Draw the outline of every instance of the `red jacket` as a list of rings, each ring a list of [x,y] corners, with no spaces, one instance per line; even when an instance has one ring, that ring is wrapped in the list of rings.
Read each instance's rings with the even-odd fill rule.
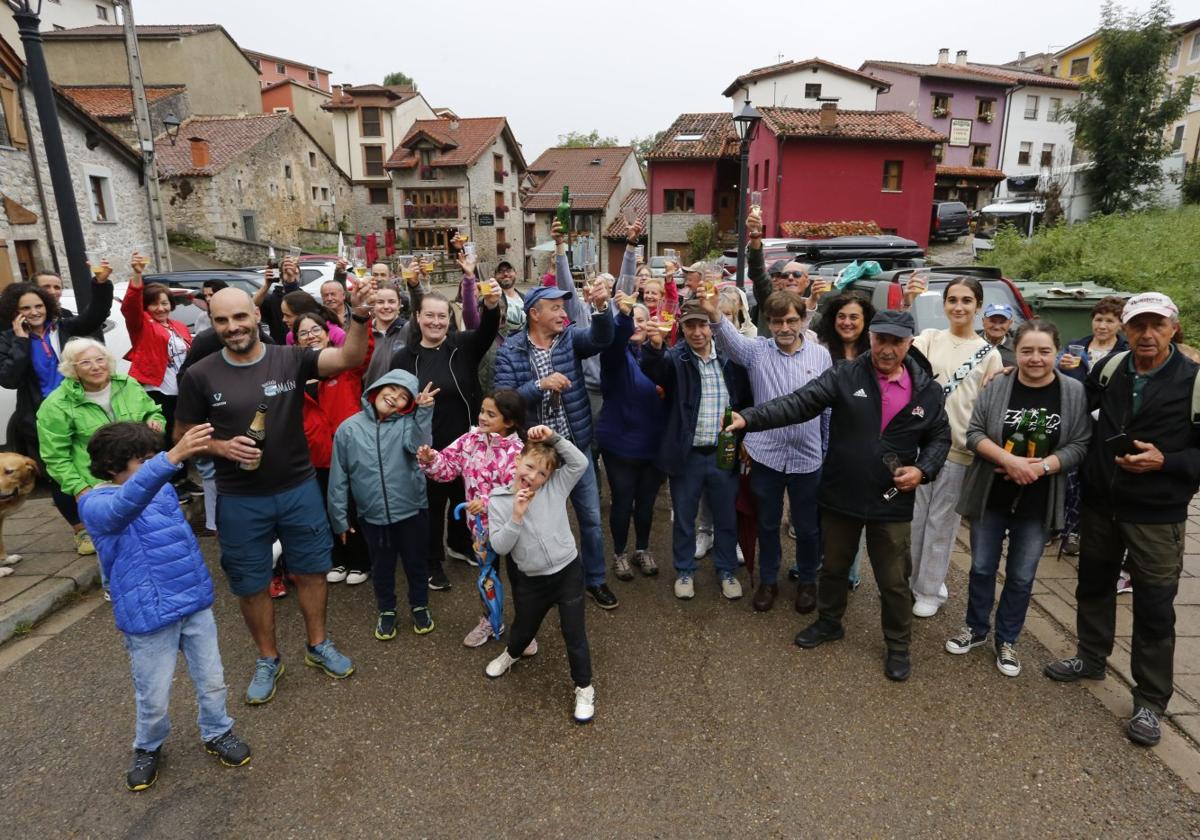
[[[190,349],[192,338],[186,326],[181,322],[173,320],[168,321],[170,330],[155,320],[145,311],[142,301],[143,287],[129,285],[121,304],[121,310],[125,320],[131,341],[131,349],[125,358],[131,362],[129,375],[141,384],[149,388],[156,388],[162,384],[168,365],[168,342],[170,331],[174,331]]]
[[[328,469],[331,463],[334,427],[329,418],[317,401],[305,393],[303,412],[303,425],[313,467],[319,469]]]
[[[368,349],[365,359],[360,366],[320,381],[318,388],[318,402],[325,413],[333,430],[337,429],[344,420],[362,410],[361,400],[363,389],[362,378],[372,357],[375,342],[372,332],[368,330]]]

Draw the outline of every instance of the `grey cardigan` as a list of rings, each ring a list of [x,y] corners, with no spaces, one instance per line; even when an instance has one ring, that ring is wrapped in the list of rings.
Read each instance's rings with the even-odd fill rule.
[[[1012,373],[998,376],[978,395],[969,424],[966,437],[967,447],[977,456],[968,469],[956,509],[959,514],[969,519],[981,518],[986,510],[993,480],[997,478],[994,463],[977,454],[981,440],[989,439],[999,445],[1003,440],[1003,424],[1016,376]],[[1049,503],[1043,525],[1049,532],[1063,528],[1067,473],[1082,464],[1092,433],[1092,420],[1087,408],[1085,389],[1080,382],[1055,371],[1061,390],[1061,419],[1059,443],[1052,453],[1057,456],[1061,464],[1060,470],[1046,479],[1050,482]]]

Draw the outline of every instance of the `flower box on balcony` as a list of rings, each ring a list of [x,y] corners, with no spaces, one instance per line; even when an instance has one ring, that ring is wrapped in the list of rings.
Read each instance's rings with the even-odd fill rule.
[[[948,109],[944,108],[933,108],[932,112],[933,118],[943,118],[948,117],[949,113]]]
[[[993,122],[994,117],[994,113],[989,111],[990,112],[985,112],[978,115],[979,119],[983,122],[989,124]]]

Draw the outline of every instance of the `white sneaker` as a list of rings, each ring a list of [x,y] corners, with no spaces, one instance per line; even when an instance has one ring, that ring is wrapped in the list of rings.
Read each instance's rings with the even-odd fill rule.
[[[729,600],[736,600],[741,598],[743,594],[742,586],[736,577],[729,576],[721,578],[721,586],[722,594]]]
[[[539,648],[537,641],[535,637],[529,644],[522,653],[522,658],[531,657],[537,655]]]
[[[576,723],[581,724],[591,723],[595,713],[595,695],[594,686],[581,687],[575,687],[575,704],[573,716]]]
[[[695,559],[701,559],[706,556],[713,546],[714,542],[714,535],[710,532],[697,531],[696,536]]]
[[[517,660],[510,656],[505,647],[498,656],[488,663],[485,669],[485,675],[490,678],[494,679],[504,675]]]
[[[339,583],[345,581],[348,576],[348,572],[345,566],[337,566],[330,569],[325,576],[328,583]]]
[[[369,577],[368,573],[361,571],[350,571],[345,577],[345,583],[348,585],[357,585],[366,581]]]
[[[940,609],[940,605],[937,600],[917,597],[915,600],[912,610],[914,616],[922,618],[929,618],[935,616]]]
[[[674,586],[674,594],[678,599],[689,600],[693,598],[695,593],[693,580],[690,575],[682,575],[676,578]]]

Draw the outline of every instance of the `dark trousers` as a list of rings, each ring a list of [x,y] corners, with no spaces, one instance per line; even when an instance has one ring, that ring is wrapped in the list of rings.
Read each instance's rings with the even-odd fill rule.
[[[410,608],[428,606],[428,575],[424,551],[427,542],[428,512],[420,511],[416,515],[385,526],[379,526],[364,522],[360,523],[373,568],[372,581],[379,611],[394,611],[396,607],[395,577],[398,557],[402,564],[407,583],[407,597]]]
[[[757,525],[760,554],[759,578],[761,584],[773,584],[777,582],[782,556],[780,530],[783,499],[786,490],[790,506],[790,519],[796,533],[796,550],[795,563],[800,583],[815,583],[821,562],[819,513],[816,501],[817,491],[821,476],[820,469],[810,473],[782,473],[755,461],[751,466],[750,483],[757,506]]]
[[[1078,656],[1092,666],[1102,666],[1113,649],[1116,615],[1116,583],[1124,560],[1133,585],[1133,624],[1131,646],[1131,670],[1134,681],[1133,702],[1162,715],[1173,693],[1173,659],[1175,643],[1175,601],[1182,567],[1186,523],[1136,524],[1121,522],[1083,503],[1080,522],[1081,539],[1077,591]]]
[[[648,549],[656,498],[665,477],[649,460],[627,459],[604,449],[602,455],[610,488],[611,504],[609,521],[615,555],[626,553],[630,518],[634,521],[636,551]]]
[[[564,568],[550,575],[525,575],[509,557],[506,561],[515,614],[507,647],[510,656],[518,658],[535,637],[546,615],[552,607],[557,606],[572,679],[577,687],[588,687],[592,681],[592,668],[585,624],[584,585],[583,564],[578,557]]]
[[[821,530],[824,546],[824,560],[819,574],[818,593],[818,610],[820,618],[829,623],[841,625],[847,604],[849,571],[857,552],[861,533],[865,527],[868,553],[881,598],[881,621],[884,638],[889,651],[905,652],[910,648],[913,598],[909,583],[911,572],[911,522],[898,522],[865,520],[823,510],[821,517]]]
[[[348,494],[347,517],[351,530],[344,545],[339,534],[333,534],[332,567],[344,567],[349,571],[370,572],[371,565],[367,547],[357,517],[356,506],[352,494]],[[321,489],[323,499],[327,497],[328,491],[329,468],[315,468],[316,476]]]
[[[147,393],[151,398],[161,409],[165,419],[165,424],[164,433],[166,441],[170,442],[172,438],[175,409],[177,401],[177,395],[168,395],[156,390],[147,390]]]
[[[717,468],[715,446],[690,449],[679,473],[670,477],[670,492],[674,517],[672,541],[673,562],[677,576],[694,576],[698,565],[695,555],[695,523],[702,495],[706,498],[712,515],[714,540],[713,551],[714,565],[720,577],[736,575],[737,569],[736,499],[738,491],[738,476],[734,471]]]
[[[16,442],[19,452],[35,459],[40,473],[44,476],[49,476],[44,464],[41,459],[39,442],[35,431],[29,434],[23,433],[23,428],[21,424],[14,422],[9,425],[10,443]],[[62,517],[73,527],[81,523],[75,498],[61,490],[56,482],[52,479],[48,479],[51,488],[52,502]]]
[[[445,559],[444,544],[468,557],[473,556],[473,543],[464,520],[453,519],[454,508],[465,500],[465,491],[461,478],[446,483],[427,481],[427,489],[429,524],[427,542],[428,549],[427,562],[430,569],[440,568]]]

